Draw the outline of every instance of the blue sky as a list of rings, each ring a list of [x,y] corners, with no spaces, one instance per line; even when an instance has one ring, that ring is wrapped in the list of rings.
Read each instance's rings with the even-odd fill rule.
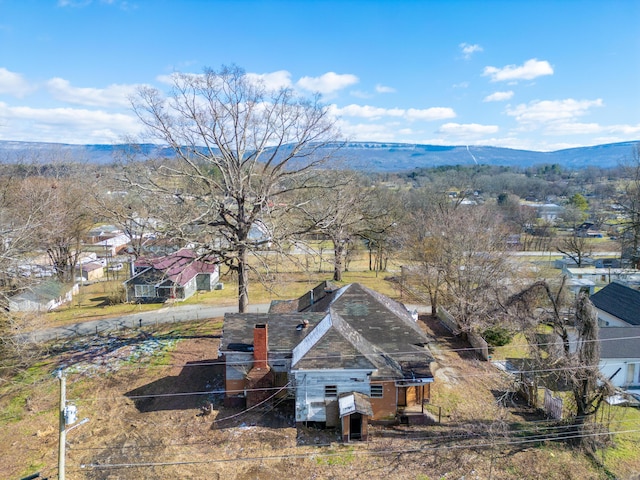
[[[167,78],[173,71],[201,73],[204,68],[235,64],[275,86],[289,86],[304,94],[320,91],[346,137],[355,141],[401,142],[446,145],[488,145],[548,151],[565,148],[640,139],[640,0],[473,1],[469,0],[324,1],[186,0],[0,0],[0,140],[93,144],[117,142],[141,129],[127,102],[141,84],[167,88]]]

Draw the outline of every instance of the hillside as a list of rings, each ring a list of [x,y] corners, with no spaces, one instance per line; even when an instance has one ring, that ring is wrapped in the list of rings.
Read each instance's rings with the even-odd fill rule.
[[[568,149],[549,152],[544,152],[483,146],[443,146],[389,143],[363,142],[351,142],[339,150],[339,158],[343,161],[342,165],[355,169],[370,172],[394,172],[448,165],[464,165],[481,164],[520,167],[527,167],[540,164],[558,164],[565,168],[578,169],[589,167],[612,168],[632,159],[634,147],[639,142],[626,142]],[[50,156],[72,160],[96,163],[108,163],[113,161],[127,148],[123,145],[78,145],[26,142],[0,141],[0,156],[4,161],[13,162],[26,159],[46,160]],[[137,146],[147,155],[172,157],[171,150],[148,144]]]

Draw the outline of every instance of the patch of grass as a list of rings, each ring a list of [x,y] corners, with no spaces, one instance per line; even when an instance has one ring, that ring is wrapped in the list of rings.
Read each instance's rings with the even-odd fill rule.
[[[317,463],[322,465],[337,466],[342,466],[350,464],[354,461],[355,455],[352,447],[346,447],[345,449],[341,449],[339,452],[333,449],[329,449],[326,454],[321,456],[317,458]]]
[[[624,431],[624,433],[615,434],[612,438],[613,440],[612,446],[605,449],[601,452],[603,463],[606,469],[616,473],[620,478],[624,478],[632,473],[636,473],[634,470],[640,457],[640,433],[637,428],[640,424],[640,409],[628,407],[611,407],[609,414],[610,418],[613,418],[610,428],[611,431]]]
[[[492,354],[492,360],[504,360],[508,358],[529,358],[529,350],[526,338],[522,334],[518,333],[513,337],[509,343],[503,346],[494,347]]]

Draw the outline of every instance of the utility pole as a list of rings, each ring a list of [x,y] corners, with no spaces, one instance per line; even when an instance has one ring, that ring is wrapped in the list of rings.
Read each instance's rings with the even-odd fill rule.
[[[59,370],[57,375],[60,381],[60,394],[59,417],[59,440],[58,463],[58,480],[65,480],[65,459],[66,437],[67,432],[89,421],[87,417],[75,425],[67,429],[67,425],[75,423],[77,419],[77,408],[73,405],[66,405],[66,378],[63,371]]]
[[[60,381],[60,394],[59,417],[59,440],[58,463],[58,480],[65,480],[65,456],[66,434],[66,378],[61,369],[58,373],[58,377]]]

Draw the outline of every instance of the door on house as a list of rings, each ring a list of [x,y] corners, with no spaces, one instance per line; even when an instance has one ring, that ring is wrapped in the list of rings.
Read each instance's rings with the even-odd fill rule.
[[[362,415],[359,413],[354,413],[350,415],[350,439],[361,439],[362,435]]]
[[[627,366],[626,379],[626,383],[627,385],[631,385],[635,383],[636,377],[636,364],[632,363],[628,363]]]
[[[398,397],[397,404],[399,407],[407,406],[407,404],[406,387],[398,387],[397,390],[397,399]]]

